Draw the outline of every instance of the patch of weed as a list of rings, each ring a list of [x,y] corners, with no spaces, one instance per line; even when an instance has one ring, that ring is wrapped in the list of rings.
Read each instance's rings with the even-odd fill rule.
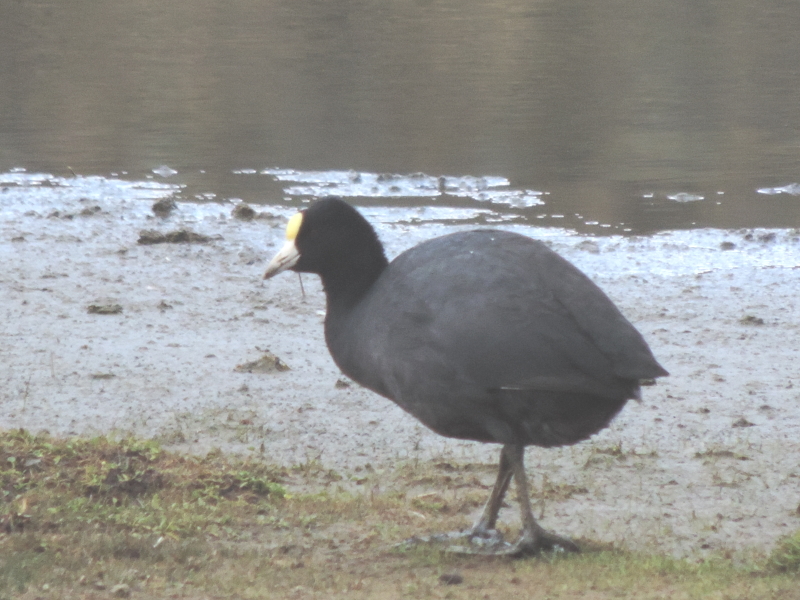
[[[800,530],[791,535],[781,540],[770,556],[768,563],[769,567],[780,572],[792,572],[796,573],[800,572]]]

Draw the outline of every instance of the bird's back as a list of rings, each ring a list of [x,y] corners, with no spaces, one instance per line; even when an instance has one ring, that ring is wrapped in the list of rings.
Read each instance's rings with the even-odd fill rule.
[[[453,234],[427,241],[401,254],[390,264],[358,306],[345,318],[329,315],[326,332],[331,353],[344,372],[363,385],[391,399],[439,433],[455,437],[510,443],[554,445],[577,442],[605,426],[628,399],[637,396],[639,380],[667,374],[658,364],[641,336],[598,287],[576,268],[536,240],[508,232],[483,230]]]

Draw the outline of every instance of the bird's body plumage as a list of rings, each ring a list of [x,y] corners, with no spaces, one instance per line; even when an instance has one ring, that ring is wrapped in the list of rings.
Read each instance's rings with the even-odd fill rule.
[[[357,304],[345,312],[330,306],[326,324],[326,339],[333,358],[345,374],[366,387],[392,400],[441,435],[490,442],[548,446],[576,443],[604,427],[629,398],[637,397],[640,380],[663,374],[641,336],[600,289],[582,273],[542,243],[523,236],[502,231],[478,230],[435,238],[406,251],[389,264]]]

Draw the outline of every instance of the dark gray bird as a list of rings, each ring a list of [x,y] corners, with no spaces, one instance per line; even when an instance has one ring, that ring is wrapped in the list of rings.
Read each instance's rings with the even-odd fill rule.
[[[578,269],[538,241],[517,234],[496,230],[478,230],[451,234],[424,242],[388,262],[376,233],[364,217],[342,199],[330,197],[318,201],[288,221],[286,244],[270,262],[264,277],[269,278],[287,269],[319,274],[328,300],[324,335],[332,357],[341,370],[354,381],[395,402],[441,436],[502,444],[497,481],[481,517],[466,536],[474,542],[483,541],[492,553],[529,554],[557,547],[577,552],[574,542],[545,531],[532,516],[523,461],[525,445],[552,447],[581,442],[608,425],[629,399],[639,399],[640,381],[669,374],[656,361],[644,339],[602,291]],[[512,477],[516,480],[523,524],[521,536],[514,546],[504,544],[495,529],[498,513]]]

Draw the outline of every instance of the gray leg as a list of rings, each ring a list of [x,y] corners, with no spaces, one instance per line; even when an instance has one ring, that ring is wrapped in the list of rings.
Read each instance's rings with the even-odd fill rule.
[[[552,550],[560,548],[568,552],[579,552],[578,546],[568,539],[557,536],[543,529],[534,519],[530,504],[527,480],[524,467],[524,446],[508,444],[502,447],[497,477],[493,490],[480,518],[470,530],[422,537],[415,537],[403,542],[398,546],[406,547],[420,543],[451,543],[457,540],[463,540],[468,543],[461,545],[449,545],[446,550],[458,554],[471,554],[517,556],[537,554],[543,550]],[[516,482],[522,521],[522,530],[519,540],[513,545],[503,541],[503,537],[495,528],[500,508],[513,476]]]
[[[570,540],[545,531],[536,521],[531,510],[526,473],[524,466],[524,446],[518,445],[508,445],[503,447],[503,453],[507,458],[516,483],[523,527],[520,538],[507,554],[526,555],[536,554],[543,550],[551,550],[560,548],[568,552],[579,552],[578,546]]]
[[[495,529],[498,514],[512,477],[513,473],[507,451],[508,446],[504,446],[501,452],[497,478],[493,489],[489,499],[484,508],[483,513],[470,532],[470,535],[485,538],[493,537],[498,535]]]

